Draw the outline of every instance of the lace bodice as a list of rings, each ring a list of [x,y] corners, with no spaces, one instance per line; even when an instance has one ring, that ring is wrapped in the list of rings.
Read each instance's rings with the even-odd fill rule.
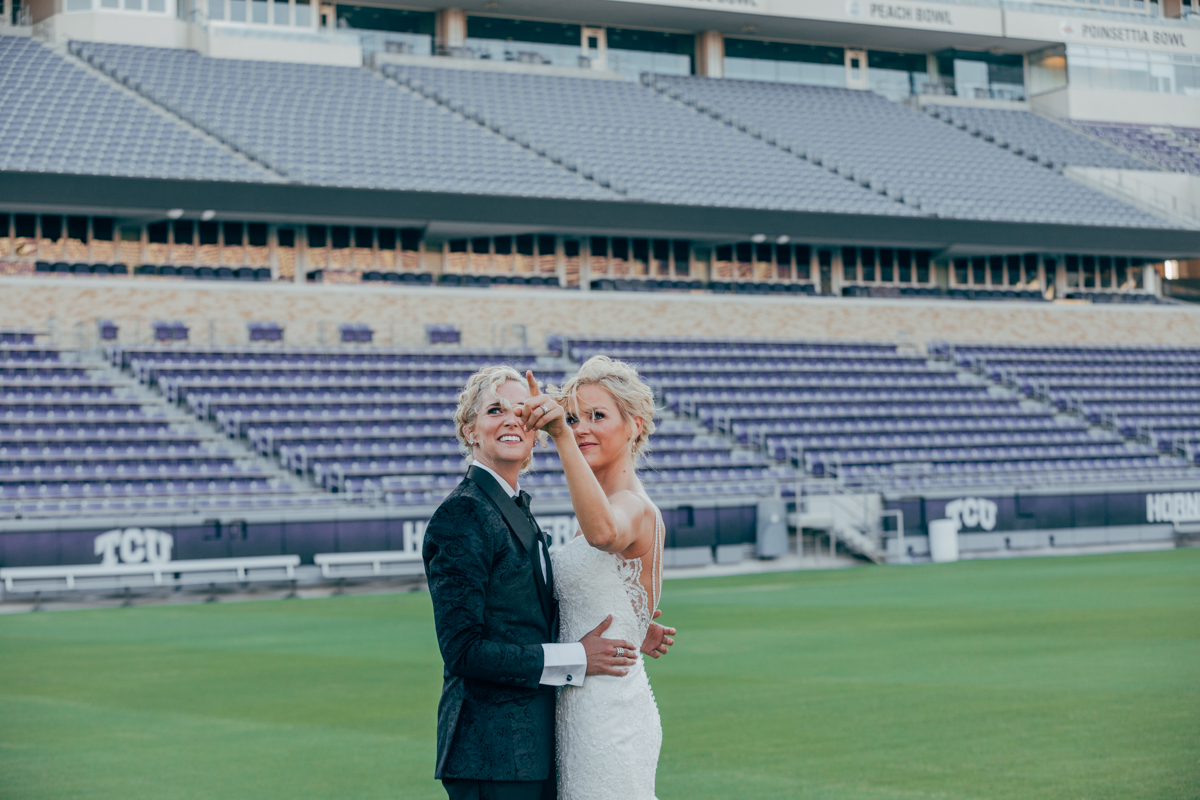
[[[649,552],[640,558],[627,560],[618,554],[608,553],[591,546],[581,534],[577,536],[552,555],[555,580],[555,593],[560,605],[560,642],[577,641],[593,629],[609,614],[613,614],[613,624],[603,633],[606,638],[624,639],[639,645],[644,639],[661,592],[663,527],[661,516],[656,510],[655,541]],[[642,580],[646,565],[650,568],[649,580]]]
[[[562,687],[557,694],[556,733],[559,800],[653,800],[662,733],[658,710],[645,669],[644,657],[638,651],[636,663],[625,676],[589,675],[581,687]],[[560,617],[560,642],[578,641],[612,613],[614,621],[602,636],[625,640],[639,647],[643,641],[661,592],[663,529],[661,515],[656,510],[655,544],[644,557],[629,560],[591,547],[583,536],[577,536],[557,551],[552,558]]]

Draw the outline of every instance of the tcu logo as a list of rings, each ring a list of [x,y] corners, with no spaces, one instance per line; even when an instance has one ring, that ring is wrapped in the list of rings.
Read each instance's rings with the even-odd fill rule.
[[[955,500],[947,504],[945,511],[946,518],[958,520],[960,529],[964,528],[979,527],[986,531],[994,530],[997,519],[997,506],[995,502],[982,498],[964,498]]]
[[[163,531],[150,528],[128,528],[111,530],[97,536],[94,541],[94,554],[102,557],[102,564],[108,566],[119,563],[134,564],[145,562],[154,563],[170,562],[173,545],[173,536]]]

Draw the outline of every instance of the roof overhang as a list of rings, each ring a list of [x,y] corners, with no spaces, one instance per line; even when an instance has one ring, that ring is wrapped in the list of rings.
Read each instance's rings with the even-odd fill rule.
[[[802,243],[902,247],[968,255],[1028,252],[1116,255],[1162,259],[1200,257],[1200,231],[1127,228],[860,215],[653,204],[631,201],[600,201],[430,193],[286,184],[249,184],[76,175],[0,172],[0,211],[97,215],[142,222],[166,219],[169,209],[183,209],[183,218],[196,219],[207,210],[217,219],[293,224],[341,224],[423,228],[433,241],[460,237],[525,233],[673,238],[713,243],[743,241],[761,233],[769,241],[784,235]]]

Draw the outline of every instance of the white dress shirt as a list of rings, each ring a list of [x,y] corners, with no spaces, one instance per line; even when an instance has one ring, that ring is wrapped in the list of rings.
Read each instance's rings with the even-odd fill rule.
[[[539,683],[546,685],[560,686],[564,685],[583,686],[587,663],[585,650],[581,642],[542,644],[544,652],[544,667]],[[490,473],[505,493],[511,498],[515,498],[519,492],[519,482],[516,488],[512,486],[492,468],[476,460],[473,465]],[[546,550],[539,541],[538,553],[544,583],[547,579]]]

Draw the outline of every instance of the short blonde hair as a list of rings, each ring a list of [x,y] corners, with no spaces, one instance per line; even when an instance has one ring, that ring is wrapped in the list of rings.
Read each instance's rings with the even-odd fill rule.
[[[474,462],[473,452],[465,430],[477,421],[480,407],[489,390],[493,392],[505,383],[512,381],[519,383],[523,387],[527,386],[526,379],[513,367],[506,365],[496,365],[482,368],[470,376],[465,386],[458,396],[458,404],[454,415],[455,433],[464,454],[464,460],[469,465]],[[530,457],[522,464],[521,471],[525,471],[531,466],[533,458],[531,451]],[[511,403],[497,395],[502,406],[507,409],[511,407]]]
[[[642,461],[649,451],[649,439],[656,427],[654,422],[655,406],[653,390],[644,382],[635,368],[626,362],[612,359],[604,355],[596,355],[586,361],[575,376],[566,381],[556,393],[557,398],[570,414],[578,416],[579,407],[578,390],[586,386],[599,386],[612,396],[621,415],[625,420],[642,419],[642,428],[630,442],[630,449],[636,463]]]

